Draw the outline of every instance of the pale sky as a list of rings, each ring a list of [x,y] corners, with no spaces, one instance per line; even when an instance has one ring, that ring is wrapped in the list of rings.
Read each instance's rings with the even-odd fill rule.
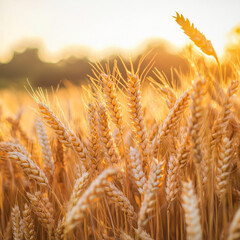
[[[127,48],[128,49],[135,47],[143,42],[146,38],[164,38],[179,46],[189,42],[188,38],[183,33],[172,17],[176,11],[182,14],[195,24],[198,29],[205,34],[207,38],[211,40],[217,52],[221,53],[224,45],[227,41],[226,35],[235,26],[240,22],[240,0],[129,0],[33,0],[0,0],[0,61],[9,58],[10,50],[21,40],[26,39],[40,39],[44,46],[45,50],[51,57],[56,56],[62,51],[70,46],[88,46],[96,50],[101,50],[111,47]]]

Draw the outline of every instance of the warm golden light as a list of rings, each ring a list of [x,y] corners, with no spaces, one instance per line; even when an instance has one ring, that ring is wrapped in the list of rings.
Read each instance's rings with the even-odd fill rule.
[[[163,38],[169,40],[175,45],[180,46],[189,41],[180,30],[172,18],[176,11],[181,12],[183,15],[188,16],[189,20],[195,23],[199,30],[205,33],[207,38],[211,40],[218,54],[221,54],[226,40],[225,35],[240,21],[239,14],[240,1],[179,1],[175,0],[169,1],[152,0],[148,1],[109,1],[111,0],[97,1],[93,0],[87,1],[82,1],[72,0],[68,1],[46,0],[36,1],[24,0],[20,1],[8,0],[2,0],[0,4],[0,17],[1,21],[0,32],[1,37],[0,54],[0,60],[4,60],[9,59],[11,51],[21,39],[39,39],[45,47],[44,53],[54,60],[60,57],[59,52],[70,46],[87,46],[99,51],[110,47],[131,49],[142,43],[145,39],[154,38]],[[224,17],[227,13],[229,17]]]

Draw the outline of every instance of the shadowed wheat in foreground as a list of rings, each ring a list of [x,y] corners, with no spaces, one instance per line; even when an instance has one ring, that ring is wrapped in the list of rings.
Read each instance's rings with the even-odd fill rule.
[[[166,79],[164,74],[154,69],[155,79],[147,76],[153,64],[151,59],[145,70],[141,68],[142,61],[148,61],[143,57],[135,69],[131,63],[116,62],[112,65],[92,64],[93,72],[90,85],[81,87],[69,86],[51,94],[44,93],[42,89],[27,88],[32,98],[26,93],[22,93],[21,107],[12,95],[4,95],[1,107],[0,116],[1,129],[0,134],[0,189],[1,239],[54,239],[58,240],[69,239],[144,239],[240,239],[240,181],[239,169],[240,153],[240,114],[238,89],[239,85],[239,68],[236,62],[231,72],[233,77],[229,78],[222,75],[220,62],[212,45],[187,19],[177,13],[176,21],[195,44],[206,54],[215,58],[215,63],[205,63],[206,56],[201,56],[201,64],[193,58],[188,60],[194,69],[187,74],[178,73],[179,79]],[[125,73],[120,72],[118,63],[125,67]]]

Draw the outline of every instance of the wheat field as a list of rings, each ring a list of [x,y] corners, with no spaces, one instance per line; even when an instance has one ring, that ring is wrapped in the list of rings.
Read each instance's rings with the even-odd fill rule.
[[[115,61],[113,67],[109,65],[92,64],[92,74],[89,78],[91,83],[79,87],[69,84],[64,88],[47,92],[40,88],[34,89],[29,85],[24,93],[13,93],[5,90],[1,91],[0,132],[0,189],[1,239],[29,240],[40,239],[95,239],[117,239],[121,240],[142,239],[187,239],[191,240],[210,239],[240,239],[240,146],[239,69],[237,61],[232,62],[231,77],[226,77],[212,43],[187,19],[177,13],[175,19],[186,34],[204,55],[197,61],[187,53],[190,69],[188,74],[179,73],[180,82],[173,79],[167,79],[164,74],[154,68],[154,61],[150,61],[143,70],[140,65],[146,60],[144,55],[140,60],[137,68],[133,68],[132,61],[119,63]],[[125,73],[120,72],[117,64],[124,64]],[[155,74],[155,78],[147,76],[151,70]]]

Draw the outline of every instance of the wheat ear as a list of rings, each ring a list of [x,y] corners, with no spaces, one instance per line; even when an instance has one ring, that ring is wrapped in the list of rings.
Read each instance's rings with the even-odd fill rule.
[[[150,169],[149,177],[144,195],[143,201],[142,201],[139,213],[138,220],[138,228],[141,229],[146,225],[147,221],[147,219],[145,222],[146,216],[146,214],[150,212],[153,208],[153,206],[156,200],[155,196],[163,182],[165,176],[164,169],[165,166],[163,162],[158,163],[156,159],[153,158]]]
[[[125,163],[126,183],[126,187],[127,197],[129,194],[129,188],[128,190],[129,180],[128,167],[125,149],[125,145],[123,139],[123,126],[122,113],[120,103],[118,99],[116,87],[116,81],[113,80],[113,76],[108,75],[104,73],[101,74],[102,80],[103,90],[105,97],[105,102],[108,110],[110,114],[112,120],[116,127],[117,127],[118,131],[114,131],[116,132],[115,144],[116,143],[120,153],[122,149],[123,150]],[[116,64],[114,68],[118,66]]]
[[[91,183],[91,184],[83,194],[78,201],[75,206],[71,209],[69,209],[66,215],[65,228],[66,233],[75,227],[75,225],[83,220],[87,212],[93,203],[94,202],[99,198],[99,194],[104,192],[104,186],[109,183],[108,182],[111,177],[117,173],[118,169],[116,168],[109,168],[105,170]]]
[[[205,151],[205,155],[204,155],[202,160],[200,164],[201,166],[200,165],[201,169],[202,183],[203,187],[204,185],[205,187],[208,182],[209,173],[211,168],[212,162],[209,163],[206,155],[207,155]]]
[[[186,134],[186,135],[177,153],[177,160],[181,169],[182,169],[187,165],[187,161],[190,154],[190,148],[191,150],[190,143],[190,139],[189,134]]]
[[[62,218],[62,219],[58,221],[57,227],[55,231],[55,240],[64,240],[64,229],[65,217]]]
[[[131,171],[133,175],[135,182],[138,188],[139,193],[142,194],[144,193],[144,191],[146,184],[147,181],[143,170],[142,167],[141,157],[138,151],[135,149],[131,147],[130,146],[130,151],[131,167]]]
[[[119,162],[120,160],[120,158],[119,153],[113,138],[112,136],[112,132],[109,126],[109,119],[104,106],[100,104],[98,112],[99,132],[101,142],[104,149],[105,155],[110,164],[114,164]]]
[[[27,192],[26,194],[30,201],[31,207],[32,210],[37,217],[42,226],[49,232],[51,232],[54,226],[54,222],[52,205],[50,204],[49,200],[45,197],[39,192],[35,192],[35,194],[31,194]]]
[[[70,209],[75,206],[77,202],[86,188],[89,183],[90,177],[90,172],[85,172],[77,179],[75,184],[73,188],[73,190],[69,203],[69,209]]]
[[[157,157],[158,149],[160,143],[163,137],[167,135],[170,131],[171,130],[176,127],[177,123],[179,122],[183,115],[184,111],[188,108],[190,101],[190,89],[183,93],[183,94],[175,103],[173,107],[170,111],[167,117],[166,117],[162,126],[162,128],[160,128],[157,135],[153,141],[152,144],[152,148],[153,156],[156,157]]]
[[[220,142],[219,157],[217,162],[216,171],[216,190],[217,194],[222,201],[223,196],[226,194],[228,183],[230,172],[230,167],[231,159],[233,154],[232,149],[232,143],[227,137],[223,137],[221,144]]]
[[[24,206],[23,215],[23,228],[24,236],[26,240],[35,240],[36,238],[36,233],[34,229],[34,223],[33,219],[31,215],[31,210],[29,206],[27,205],[29,204],[25,204]]]
[[[189,20],[187,18],[185,19],[183,15],[179,15],[179,13],[176,13],[176,16],[174,16],[175,20],[181,27],[184,32],[194,43],[194,44],[200,48],[202,52],[210,56],[213,56],[216,60],[219,65],[219,60],[216,53],[210,40],[207,40],[205,36],[196,28],[195,28],[193,23],[191,24]]]
[[[65,146],[73,148],[73,149],[77,154],[79,158],[87,169],[89,168],[89,163],[88,158],[87,151],[83,144],[80,140],[71,130],[66,128],[63,124],[46,105],[42,103],[38,103],[38,105],[42,118],[45,119],[46,123],[53,129],[58,137],[59,141],[65,145]]]
[[[49,143],[48,138],[46,133],[45,128],[41,120],[38,117],[35,124],[38,136],[38,140],[40,145],[41,145],[43,159],[45,171],[47,175],[47,177],[48,175],[51,180],[54,174],[54,166],[52,158],[52,154]]]
[[[20,124],[20,118],[14,119],[10,117],[9,116],[6,120],[11,124],[12,124],[12,130],[14,133],[13,132],[14,137],[16,135],[16,131],[18,131],[20,135],[20,137],[24,144],[27,148],[27,149],[32,148],[33,144],[33,140],[29,138],[27,134],[22,128]]]
[[[11,142],[1,142],[0,145],[0,151],[7,153],[12,152],[18,152],[24,155],[27,155],[28,153],[24,147],[22,145]]]
[[[211,135],[210,146],[213,156],[215,157],[214,155],[218,145],[221,139],[222,134],[225,132],[229,122],[231,113],[232,104],[232,100],[233,96],[237,93],[239,85],[239,81],[232,81],[231,84],[228,89],[227,94],[223,102],[223,108],[219,115],[215,121],[213,126]]]
[[[122,133],[123,135],[123,131],[122,116],[120,103],[117,96],[116,86],[111,76],[104,73],[102,73],[102,79],[103,89],[105,96],[106,100],[106,104],[111,117],[114,123],[119,130],[121,135]]]
[[[118,234],[118,240],[135,240],[133,238],[126,233],[122,231],[119,231]]]
[[[202,238],[202,232],[198,204],[198,200],[193,187],[192,181],[188,181],[190,182],[183,182],[182,189],[182,204],[185,214],[186,227],[187,237],[188,240],[201,240]]]
[[[198,164],[199,164],[202,158],[201,146],[202,138],[202,132],[201,132],[203,124],[204,113],[204,109],[203,105],[204,97],[206,93],[206,82],[204,79],[200,78],[193,84],[193,89],[191,111],[191,115],[189,131],[192,144],[193,153],[194,161]]]
[[[22,219],[21,219],[19,207],[17,205],[12,208],[11,216],[12,222],[12,229],[13,239],[16,240],[23,240],[22,222]]]
[[[165,192],[166,190],[166,199],[168,203],[168,209],[174,200],[176,197],[178,190],[178,182],[179,166],[179,162],[177,158],[173,155],[171,155],[168,163],[167,178]]]
[[[169,109],[172,109],[177,99],[177,98],[172,88],[165,87],[161,87],[160,90],[163,94],[167,97],[166,102]]]
[[[119,206],[121,210],[122,211],[128,215],[129,219],[136,219],[136,215],[133,207],[128,199],[123,193],[123,192],[116,187],[113,183],[109,183],[105,185],[104,190],[109,200],[117,206]]]
[[[39,186],[44,186],[50,189],[50,187],[48,183],[48,180],[41,168],[38,167],[26,154],[26,152],[22,146],[18,145],[14,145],[10,143],[2,142],[4,143],[0,143],[0,150],[7,153],[7,157],[11,160],[16,162],[22,169],[29,178],[35,180],[37,184],[41,185]]]
[[[128,79],[127,83],[128,99],[128,103],[130,115],[132,122],[135,134],[135,137],[137,141],[141,153],[143,157],[143,161],[144,165],[148,165],[149,157],[149,141],[147,132],[144,121],[142,106],[141,99],[140,80],[138,76],[129,72],[127,72]]]
[[[156,136],[158,132],[160,127],[162,126],[156,123],[154,123],[149,132],[149,140],[151,144],[152,142]]]
[[[137,237],[143,240],[153,240],[153,239],[147,232],[140,228],[139,228],[135,230]]]
[[[89,132],[89,136],[88,138],[89,142],[88,147],[89,155],[90,155],[93,167],[93,168],[97,169],[100,160],[99,155],[99,140],[98,127],[98,122],[97,117],[95,104],[89,104],[88,113]]]

